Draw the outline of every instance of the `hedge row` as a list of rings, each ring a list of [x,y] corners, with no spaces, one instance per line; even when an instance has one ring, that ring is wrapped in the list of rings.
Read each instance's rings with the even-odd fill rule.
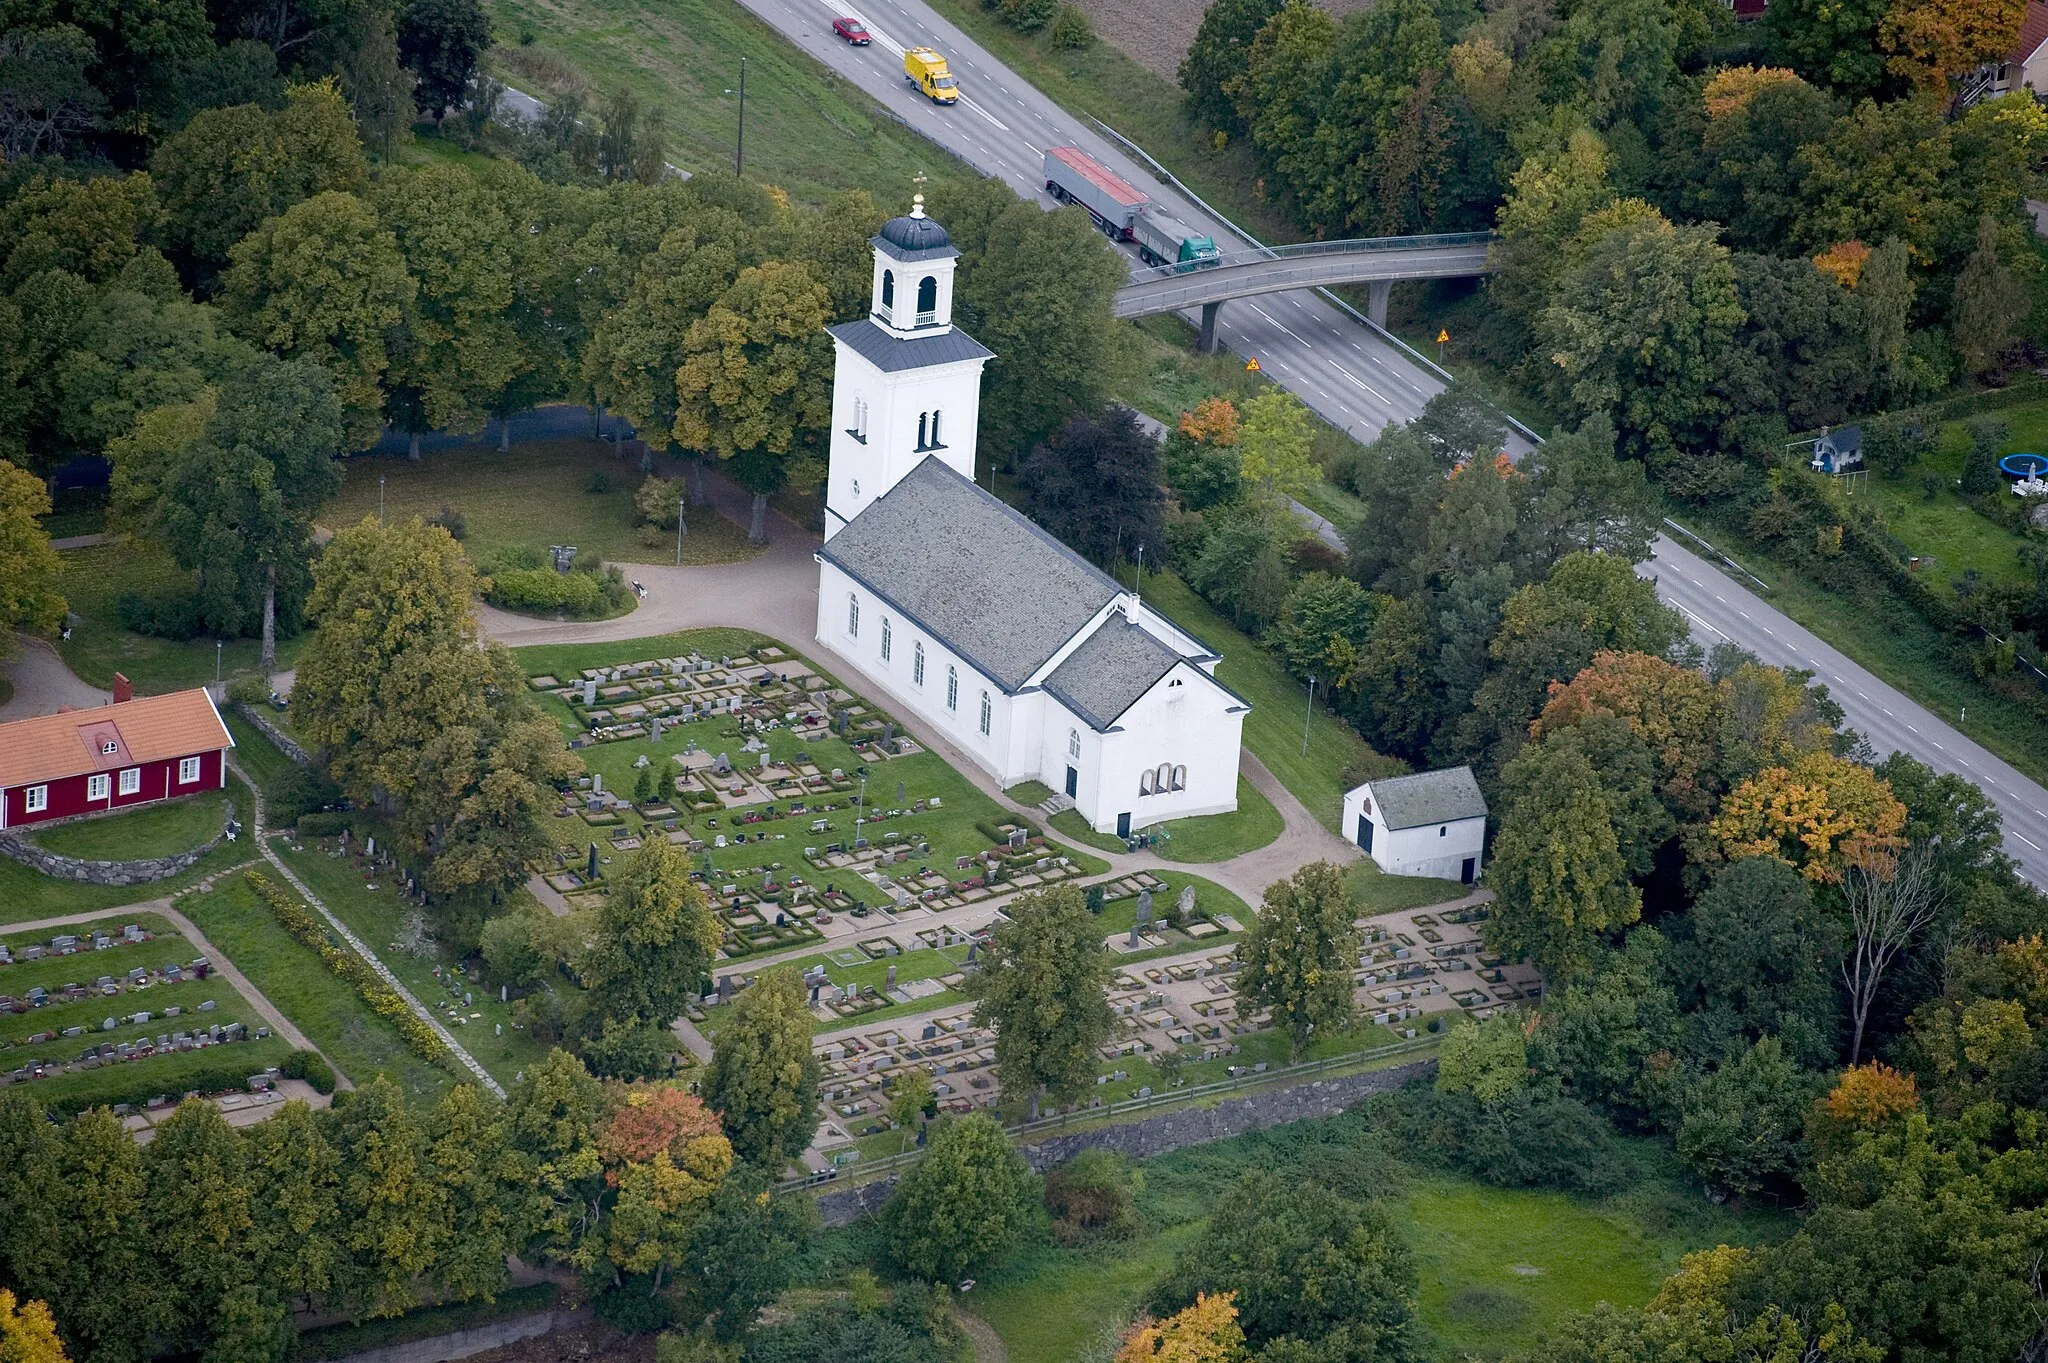
[[[407,1004],[404,1000],[358,953],[336,945],[329,937],[325,925],[294,898],[254,870],[245,873],[246,880],[270,908],[277,920],[297,939],[317,952],[332,972],[351,984],[376,1013],[392,1022],[403,1039],[425,1059],[453,1070],[453,1057],[435,1032]]]
[[[289,1048],[275,1036],[260,1040],[226,1043],[199,1051],[176,1053],[62,1075],[55,1079],[30,1083],[28,1090],[52,1116],[70,1117],[94,1107],[110,1107],[123,1103],[139,1106],[158,1096],[180,1097],[187,1092],[210,1093],[245,1090],[249,1076],[282,1063]]]

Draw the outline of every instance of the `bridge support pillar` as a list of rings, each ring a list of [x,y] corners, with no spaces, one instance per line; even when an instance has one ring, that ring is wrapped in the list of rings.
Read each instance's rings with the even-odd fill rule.
[[[1374,324],[1384,327],[1387,319],[1392,284],[1390,280],[1370,282],[1368,286],[1368,300],[1367,315]]]
[[[1221,305],[1221,301],[1202,304],[1201,317],[1196,349],[1205,354],[1213,353],[1218,349],[1217,322]]]

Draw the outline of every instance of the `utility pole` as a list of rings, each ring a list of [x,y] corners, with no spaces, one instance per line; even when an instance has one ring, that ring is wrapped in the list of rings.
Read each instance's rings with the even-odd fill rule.
[[[1305,710],[1303,738],[1301,752],[1304,758],[1306,754],[1313,711],[1313,699],[1317,679],[1312,675],[1309,680],[1308,687],[1308,703]]]
[[[724,92],[728,94],[737,94],[739,103],[738,132],[736,142],[735,167],[735,176],[740,179],[743,175],[744,119],[745,89],[747,60],[743,55],[740,59],[740,77],[737,91],[729,89]]]

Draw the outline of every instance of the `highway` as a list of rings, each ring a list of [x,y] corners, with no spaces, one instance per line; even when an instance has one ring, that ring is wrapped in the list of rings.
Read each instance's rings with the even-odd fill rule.
[[[1089,125],[1065,111],[918,0],[741,0],[742,4],[799,47],[862,89],[908,126],[1043,207],[1055,206],[1042,185],[1043,149],[1058,145],[1080,146],[1185,221],[1212,234],[1225,254],[1253,246],[1155,178]],[[1657,579],[1660,594],[1686,612],[1702,644],[1732,639],[1768,662],[1811,668],[1881,756],[1897,749],[1978,783],[2004,816],[2007,850],[2034,885],[2048,885],[2048,792],[1831,648],[1718,568],[1666,539],[1640,571]],[[1325,419],[1361,440],[1371,440],[1387,423],[1411,421],[1442,385],[1396,350],[1309,291],[1266,295],[1224,304],[1218,330],[1222,343],[1240,356],[1257,358],[1265,375],[1293,391]],[[934,106],[905,81],[900,67],[903,48],[927,43],[947,55],[963,94],[956,107]],[[831,20],[843,14],[859,18],[875,39],[871,47],[855,49],[831,33]]]

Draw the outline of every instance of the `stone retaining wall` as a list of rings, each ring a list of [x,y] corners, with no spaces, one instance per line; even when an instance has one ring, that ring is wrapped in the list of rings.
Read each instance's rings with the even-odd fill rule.
[[[525,1314],[464,1330],[398,1344],[350,1356],[339,1363],[445,1363],[541,1335],[586,1326],[592,1318],[587,1308]]]
[[[136,860],[100,861],[75,858],[48,851],[16,833],[0,834],[0,854],[53,878],[106,886],[135,886],[168,878],[184,872],[222,843],[226,836],[226,826],[235,819],[233,803],[228,802],[221,832],[200,846],[168,857]],[[50,825],[38,824],[39,829]]]
[[[313,758],[304,748],[287,735],[257,709],[247,703],[237,702],[234,707],[237,713],[261,731],[294,764],[304,767],[312,765]]]
[[[1109,1149],[1137,1160],[1274,1126],[1339,1114],[1372,1096],[1393,1091],[1411,1079],[1434,1074],[1437,1061],[1431,1059],[1397,1067],[1267,1089],[1211,1105],[1172,1110],[1131,1122],[1108,1125],[1068,1135],[1057,1135],[1021,1147],[1029,1166],[1040,1172],[1062,1164],[1088,1149]],[[822,1193],[815,1199],[826,1225],[843,1226],[879,1208],[892,1193],[897,1180],[894,1175],[839,1192]]]

